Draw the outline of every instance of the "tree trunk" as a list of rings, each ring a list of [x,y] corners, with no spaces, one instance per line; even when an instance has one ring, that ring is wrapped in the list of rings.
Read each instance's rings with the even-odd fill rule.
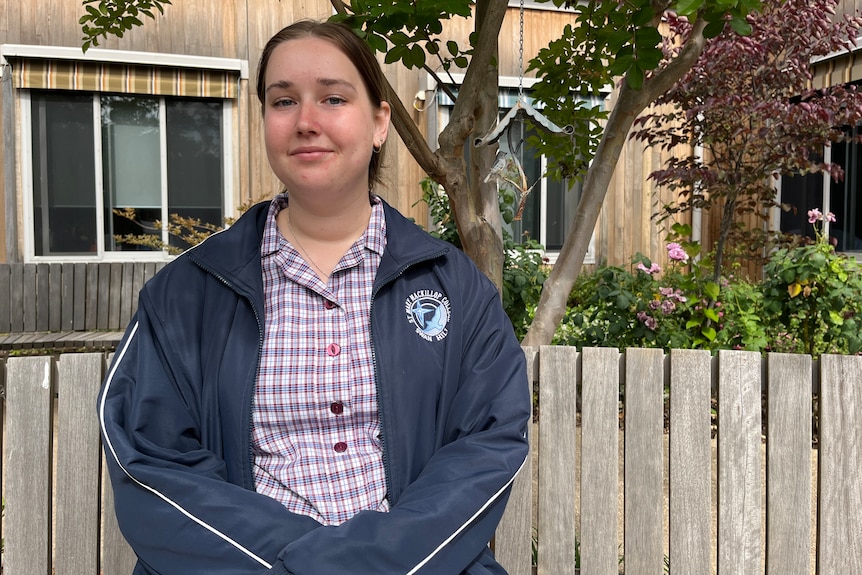
[[[703,30],[706,23],[701,19],[695,22],[691,34],[677,57],[645,82],[640,90],[632,90],[624,79],[621,84],[619,97],[609,117],[594,158],[585,176],[582,197],[557,260],[544,284],[535,316],[522,343],[528,346],[549,345],[552,341],[557,328],[565,314],[568,297],[580,272],[612,176],[631,126],[638,115],[653,101],[667,90],[689,70],[701,53],[704,45]]]

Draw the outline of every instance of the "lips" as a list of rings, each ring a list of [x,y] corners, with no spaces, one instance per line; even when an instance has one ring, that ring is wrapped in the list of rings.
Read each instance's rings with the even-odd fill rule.
[[[307,159],[314,159],[322,157],[330,152],[330,150],[321,147],[305,146],[294,149],[291,151],[290,155],[295,157]]]

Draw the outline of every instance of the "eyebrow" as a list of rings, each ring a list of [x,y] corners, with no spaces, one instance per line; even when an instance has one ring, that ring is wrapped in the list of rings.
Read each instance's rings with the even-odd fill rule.
[[[316,81],[319,84],[326,87],[337,86],[342,86],[350,89],[356,92],[356,89],[352,83],[346,80],[334,78],[321,78]],[[288,89],[294,86],[296,83],[286,80],[279,80],[267,86],[265,91],[268,92],[273,89]]]

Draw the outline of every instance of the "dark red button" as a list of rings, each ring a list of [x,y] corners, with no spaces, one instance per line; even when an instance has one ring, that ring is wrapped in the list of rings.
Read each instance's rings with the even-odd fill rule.
[[[329,356],[334,356],[332,357],[339,355],[340,351],[340,347],[337,343],[332,343],[327,346],[326,351]]]
[[[335,444],[333,448],[335,452],[340,453],[344,453],[347,449],[347,444],[344,442],[339,442]]]
[[[343,413],[344,408],[343,403],[339,402],[334,402],[330,405],[330,409],[333,414],[339,415]]]
[[[337,305],[335,303],[327,299],[325,300],[324,301],[324,308],[328,310],[334,309]]]

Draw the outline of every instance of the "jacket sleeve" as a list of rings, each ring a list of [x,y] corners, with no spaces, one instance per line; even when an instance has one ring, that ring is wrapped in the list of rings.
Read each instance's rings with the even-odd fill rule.
[[[115,509],[121,531],[139,558],[137,573],[168,575],[260,575],[271,571],[279,553],[288,543],[320,527],[313,519],[291,513],[275,500],[226,481],[226,465],[217,454],[203,448],[201,424],[194,399],[199,390],[183,376],[177,365],[176,352],[161,344],[157,335],[159,322],[150,317],[141,307],[127,330],[104,381],[97,407],[106,458],[115,496]]]
[[[279,557],[287,573],[298,575],[330,575],[335,573],[358,575],[405,574],[432,574],[439,575],[504,573],[497,567],[489,571],[487,559],[488,545],[505,507],[511,484],[528,455],[527,429],[531,402],[523,352],[501,307],[498,294],[483,277],[467,287],[476,288],[464,308],[472,307],[464,322],[469,326],[460,344],[461,348],[460,382],[446,412],[438,413],[445,439],[418,475],[399,496],[388,513],[362,512],[341,525],[314,530],[288,544]]]

